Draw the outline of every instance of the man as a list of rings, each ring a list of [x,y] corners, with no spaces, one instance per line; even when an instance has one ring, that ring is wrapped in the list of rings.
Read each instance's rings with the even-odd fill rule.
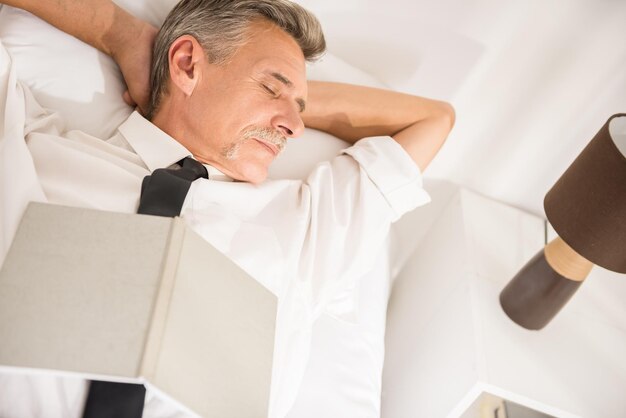
[[[21,134],[4,125],[2,142],[25,140],[39,182],[19,195],[54,203],[126,212],[136,212],[143,178],[159,168],[170,167],[188,155],[205,164],[210,178],[193,181],[180,214],[192,228],[278,296],[279,307],[270,410],[270,417],[285,417],[294,401],[307,360],[313,322],[336,292],[346,289],[371,266],[372,255],[380,251],[390,224],[405,212],[428,201],[421,187],[420,170],[424,170],[445,140],[455,120],[451,107],[444,103],[408,95],[341,84],[305,81],[305,61],[316,58],[326,47],[317,19],[298,6],[283,0],[202,1],[184,0],[171,12],[156,38],[149,90],[146,79],[154,30],[105,0],[47,2],[10,0],[5,3],[26,9],[109,54],[118,62],[129,87],[128,101],[135,101],[150,120],[134,112],[113,137],[105,141],[77,133],[65,134],[55,117],[39,107],[30,94],[10,86],[1,102],[2,117],[11,109],[23,109],[25,125]],[[266,180],[268,167],[289,138],[296,138],[306,126],[328,132],[355,144],[331,162],[318,166],[305,182]],[[8,378],[2,384],[8,387],[1,401],[7,403],[11,393],[36,384],[35,379]],[[80,403],[86,390],[85,383],[59,380],[54,383],[74,392],[73,402]],[[0,415],[19,416],[34,400],[26,397],[20,407],[0,409]],[[11,59],[5,53],[2,71],[4,85],[11,81]],[[68,415],[80,413],[80,407],[74,407]]]

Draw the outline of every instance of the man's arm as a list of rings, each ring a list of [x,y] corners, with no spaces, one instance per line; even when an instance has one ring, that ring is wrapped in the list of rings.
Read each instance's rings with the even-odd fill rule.
[[[136,104],[145,112],[149,97],[149,75],[153,42],[158,30],[145,22],[134,17],[109,0],[57,0],[53,1],[35,0],[0,0],[1,3],[20,8],[28,11],[63,31],[68,33],[111,56],[119,66],[129,89],[124,98],[130,104]]]
[[[454,124],[455,114],[452,106],[444,102],[424,98],[390,91],[346,84],[315,81],[309,81],[309,94],[306,110],[302,115],[304,123],[308,127],[324,131],[352,143],[364,137],[388,135],[398,142],[407,152],[423,172],[443,144]]]

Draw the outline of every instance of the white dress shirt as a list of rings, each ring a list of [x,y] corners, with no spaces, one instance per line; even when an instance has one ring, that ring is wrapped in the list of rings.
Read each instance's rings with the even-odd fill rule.
[[[388,137],[362,139],[331,161],[319,164],[305,181],[273,180],[257,185],[234,181],[208,165],[209,179],[199,179],[192,184],[180,214],[192,228],[277,296],[279,300],[270,404],[270,417],[285,417],[295,399],[309,356],[312,325],[335,295],[354,288],[355,281],[371,269],[375,254],[382,250],[391,224],[406,212],[430,200],[423,188],[419,169],[398,143]],[[2,211],[2,261],[27,201],[36,200],[58,204],[132,213],[137,210],[142,179],[156,169],[170,166],[191,153],[186,148],[137,113],[133,113],[107,141],[76,131],[66,132],[59,116],[40,107],[30,92],[17,81],[9,56],[0,45],[0,156]],[[53,409],[45,411],[45,416],[80,416],[86,385],[80,379],[0,375],[0,416],[27,416],[45,385],[56,385],[66,396]]]

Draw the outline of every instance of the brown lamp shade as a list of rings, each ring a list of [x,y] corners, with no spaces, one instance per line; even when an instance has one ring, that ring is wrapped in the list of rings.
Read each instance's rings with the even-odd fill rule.
[[[560,237],[579,254],[591,262],[609,270],[626,274],[626,155],[626,140],[623,129],[626,124],[626,114],[616,114],[610,118],[545,196],[544,207],[548,219]]]

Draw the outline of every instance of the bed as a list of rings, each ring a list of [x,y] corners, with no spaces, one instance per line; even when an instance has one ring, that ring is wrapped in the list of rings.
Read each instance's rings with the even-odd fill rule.
[[[389,253],[381,254],[373,270],[361,280],[355,292],[338,295],[313,328],[312,352],[301,390],[290,417],[380,417],[386,310],[393,271],[398,271],[404,254],[410,252],[410,248],[405,248],[392,258]],[[112,59],[91,47],[56,29],[26,12],[6,6],[0,6],[0,40],[13,59],[20,81],[28,85],[42,106],[59,112],[68,130],[77,129],[102,138],[109,137],[133,110],[122,101],[123,79]],[[83,400],[68,386],[60,386],[53,375],[38,380],[36,385],[25,376],[22,384],[14,384],[0,392],[0,417],[37,416],[45,411],[45,417],[63,417],[80,415]],[[319,161],[331,159],[348,145],[342,141],[322,132],[307,129],[301,138],[289,142],[283,153],[270,168],[270,178],[303,179]],[[378,80],[339,59],[329,51],[322,60],[309,68],[309,79],[341,81],[384,88]],[[176,0],[118,0],[118,4],[137,16],[158,26]],[[187,416],[151,394],[147,401],[144,416]],[[28,410],[10,409],[11,399],[26,395],[30,391],[44,391],[46,402],[40,405],[31,405]],[[344,313],[355,305],[359,307],[357,315]],[[392,235],[386,247],[397,246]]]

